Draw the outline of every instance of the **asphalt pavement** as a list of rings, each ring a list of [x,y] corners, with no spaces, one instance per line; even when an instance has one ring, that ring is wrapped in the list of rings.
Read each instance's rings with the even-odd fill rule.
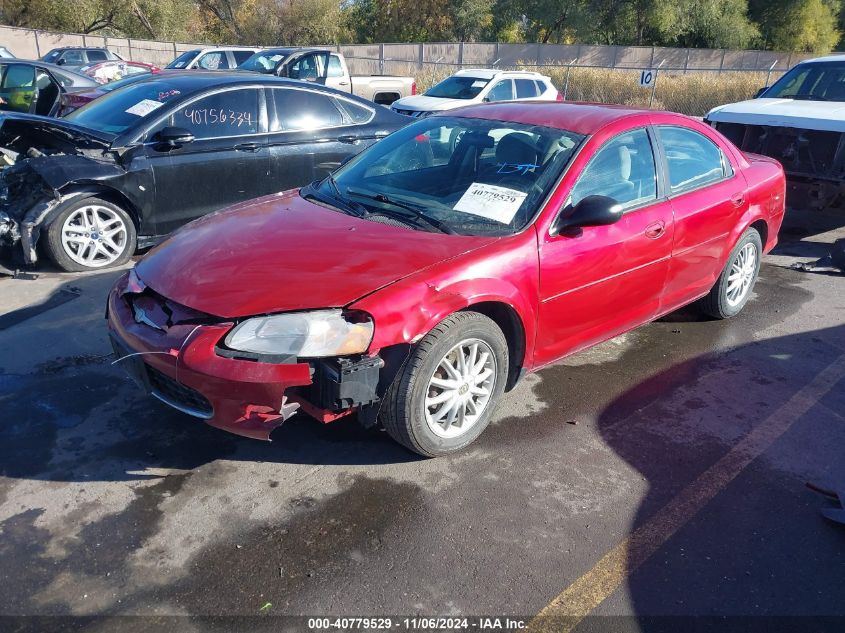
[[[112,361],[103,318],[105,295],[120,271],[73,275],[44,271],[36,280],[0,279],[0,617],[0,627],[51,624],[75,630],[238,630],[238,620],[190,619],[183,616],[255,616],[249,622],[285,628],[285,615],[390,616],[507,616],[537,629],[549,621],[557,631],[690,630],[697,624],[806,627],[815,622],[845,629],[845,529],[820,514],[836,504],[806,488],[806,482],[845,492],[845,274],[793,271],[789,265],[823,256],[834,239],[845,237],[845,214],[790,213],[777,250],[766,258],[753,297],[740,317],[725,322],[706,320],[690,307],[529,376],[505,398],[489,428],[470,449],[448,458],[420,459],[377,431],[362,431],[351,418],[324,425],[298,414],[273,434],[271,444],[235,437],[202,424],[140,393]],[[32,616],[99,616],[95,618],[37,620]]]

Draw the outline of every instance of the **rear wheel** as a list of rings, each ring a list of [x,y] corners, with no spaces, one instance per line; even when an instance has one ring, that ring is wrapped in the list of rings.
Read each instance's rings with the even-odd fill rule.
[[[711,290],[709,294],[702,299],[700,305],[705,313],[717,319],[729,318],[739,313],[744,307],[750,297],[751,291],[757,279],[761,262],[762,250],[762,242],[759,232],[750,227],[741,237],[728,258],[728,262],[716,283]]]
[[[388,391],[382,411],[382,422],[391,437],[413,451],[425,456],[440,456],[460,450],[476,439],[486,427],[505,386],[508,364],[507,342],[500,328],[489,317],[473,312],[459,312],[446,318],[419,342],[407,363]]]
[[[108,201],[92,197],[73,202],[60,212],[47,229],[45,242],[47,254],[62,270],[76,272],[108,268],[126,263],[135,251],[137,238],[134,224],[128,214],[121,208]]]

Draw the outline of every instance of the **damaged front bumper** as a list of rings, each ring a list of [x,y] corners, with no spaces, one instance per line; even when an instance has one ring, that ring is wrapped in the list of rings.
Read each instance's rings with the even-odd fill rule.
[[[120,279],[109,295],[107,307],[108,328],[117,361],[143,389],[161,401],[185,413],[201,419],[210,425],[246,437],[269,440],[269,434],[300,408],[322,422],[329,422],[350,413],[360,406],[373,404],[381,359],[376,357],[355,364],[358,371],[344,383],[344,372],[331,372],[326,363],[301,362],[294,358],[281,362],[268,362],[236,358],[221,354],[220,343],[233,326],[233,322],[208,323],[189,314],[180,322],[165,324],[171,318],[147,303],[133,302],[133,298],[144,296],[145,288],[131,270]],[[345,368],[345,359],[327,359]]]

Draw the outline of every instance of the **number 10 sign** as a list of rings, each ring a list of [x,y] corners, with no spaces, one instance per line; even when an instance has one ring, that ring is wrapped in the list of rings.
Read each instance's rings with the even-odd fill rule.
[[[643,87],[649,87],[653,85],[655,81],[656,75],[656,71],[653,69],[648,69],[646,70],[642,70],[639,79],[639,85]]]

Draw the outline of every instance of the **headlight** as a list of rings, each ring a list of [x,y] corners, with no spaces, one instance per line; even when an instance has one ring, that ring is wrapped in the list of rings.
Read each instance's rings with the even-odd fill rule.
[[[237,325],[225,338],[225,345],[236,350],[267,354],[290,354],[306,358],[345,355],[365,352],[372,340],[374,327],[371,319],[364,314],[354,321],[344,317],[340,309],[293,313],[251,318]]]

